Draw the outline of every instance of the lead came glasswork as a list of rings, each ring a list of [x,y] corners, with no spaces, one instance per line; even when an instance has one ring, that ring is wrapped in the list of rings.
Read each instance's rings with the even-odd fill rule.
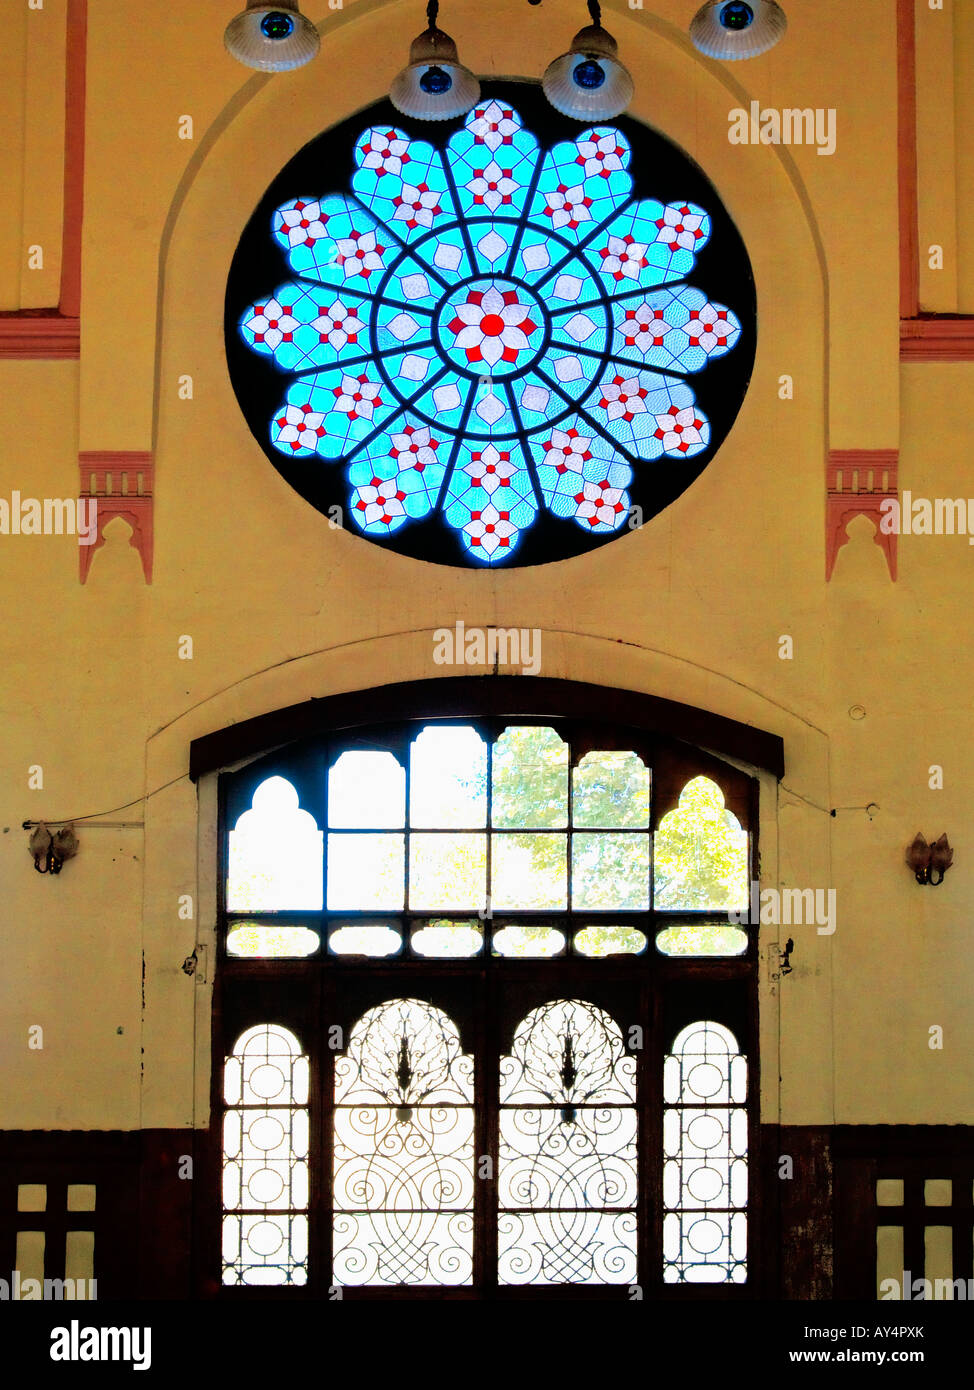
[[[225,1064],[224,1078],[223,1179],[223,1284],[304,1285],[307,1281],[308,1233],[308,1062],[294,1033],[273,1023],[253,1026],[240,1036]]]
[[[357,139],[350,193],[304,193],[277,206],[269,231],[285,255],[292,276],[247,306],[237,324],[243,342],[291,378],[266,426],[272,448],[287,458],[343,468],[350,522],[371,539],[385,540],[413,522],[437,514],[459,539],[466,563],[496,566],[510,560],[543,511],[596,535],[617,534],[629,521],[633,472],[667,458],[677,467],[710,447],[712,425],[689,380],[736,347],[743,328],[736,313],[687,281],[712,233],[712,216],[700,205],[635,196],[628,139],[616,126],[600,125],[545,149],[508,102],[490,98],[476,106],[442,149],[390,125],[370,126]]]
[[[664,1104],[663,1245],[665,1282],[742,1283],[747,1279],[747,1064],[730,1029],[713,1021],[703,1021],[686,1026],[674,1040],[671,1054],[664,1059]]]

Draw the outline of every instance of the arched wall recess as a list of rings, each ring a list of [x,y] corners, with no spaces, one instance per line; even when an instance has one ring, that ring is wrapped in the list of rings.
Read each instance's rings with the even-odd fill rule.
[[[647,13],[622,17],[637,70],[653,76],[639,87],[629,115],[655,128],[688,153],[715,184],[751,255],[758,292],[759,336],[754,382],[730,443],[744,454],[750,440],[771,426],[778,394],[763,377],[787,361],[802,380],[803,444],[810,462],[799,466],[800,476],[810,480],[826,446],[824,337],[822,330],[828,308],[824,253],[809,199],[790,151],[782,148],[741,149],[726,142],[728,107],[748,99],[735,77],[701,62],[679,29]],[[223,420],[222,448],[230,447],[250,474],[259,473],[259,460],[225,389],[225,367],[208,355],[200,361],[199,343],[210,341],[214,315],[222,314],[222,288],[239,234],[267,186],[298,148],[383,94],[382,82],[364,58],[379,41],[379,10],[356,5],[326,21],[324,39],[349,80],[331,96],[307,75],[295,74],[289,90],[288,122],[274,119],[276,89],[262,77],[251,78],[203,135],[170,207],[160,250],[158,301],[160,332],[154,429],[156,452],[167,456],[170,441],[181,446],[172,464],[180,492],[186,481],[180,404],[159,388],[192,359],[201,364],[196,384],[216,403]],[[508,53],[495,24],[489,54],[476,55],[479,32],[475,26],[469,42],[485,76],[500,70],[520,77],[525,42],[536,43],[529,6],[512,8]],[[348,554],[348,538],[335,526],[323,537],[339,556]],[[262,497],[280,495],[270,480],[240,476],[248,491],[254,481]],[[774,480],[758,481],[769,507],[776,505]],[[382,52],[394,46],[395,34],[382,27]],[[725,445],[717,461],[730,468],[729,445]],[[817,476],[808,493],[809,504],[818,494]],[[798,500],[781,501],[792,511]]]

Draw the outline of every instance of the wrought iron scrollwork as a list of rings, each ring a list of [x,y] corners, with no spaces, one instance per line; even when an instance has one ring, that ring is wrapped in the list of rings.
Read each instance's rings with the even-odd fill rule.
[[[474,1122],[473,1117],[473,1058],[464,1054],[457,1029],[445,1013],[418,999],[396,999],[368,1011],[353,1028],[346,1054],[336,1062],[334,1189],[334,1278],[341,1284],[469,1284],[472,1270]]]
[[[621,1030],[608,1013],[582,1000],[558,1000],[533,1010],[516,1029],[511,1055],[502,1058],[499,1188],[499,1277],[503,1283],[631,1283],[636,1273],[637,1128],[635,1102],[635,1060],[625,1054]]]

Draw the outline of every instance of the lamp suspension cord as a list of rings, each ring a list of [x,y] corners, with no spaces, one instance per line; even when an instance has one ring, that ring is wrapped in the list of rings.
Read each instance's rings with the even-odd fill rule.
[[[588,8],[594,27],[601,28],[601,7],[597,0],[588,0]]]
[[[427,7],[427,13],[428,25],[430,29],[436,28],[439,8],[439,0],[429,0]]]

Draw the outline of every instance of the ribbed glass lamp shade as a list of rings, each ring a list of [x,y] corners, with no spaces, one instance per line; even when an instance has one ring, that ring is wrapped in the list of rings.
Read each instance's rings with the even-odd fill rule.
[[[766,52],[782,38],[787,28],[787,20],[784,12],[774,0],[710,0],[696,14],[690,25],[690,38],[697,49],[709,57],[725,60],[746,59]]]
[[[444,120],[466,114],[480,98],[480,82],[471,71],[459,63],[456,45],[450,36],[435,27],[431,27],[413,41],[410,50],[410,63],[394,78],[389,94],[392,104],[405,115],[425,120]]]
[[[543,90],[551,105],[562,114],[583,121],[610,119],[618,115],[627,107],[633,96],[634,84],[629,72],[617,59],[618,43],[600,26],[593,25],[580,30],[574,39],[570,51],[550,63],[542,79]]]
[[[281,0],[276,4],[268,4],[263,0],[248,0],[247,9],[231,20],[224,34],[225,47],[232,56],[246,66],[265,72],[289,71],[303,66],[316,56],[320,46],[320,38],[314,25],[299,12],[297,0]]]

